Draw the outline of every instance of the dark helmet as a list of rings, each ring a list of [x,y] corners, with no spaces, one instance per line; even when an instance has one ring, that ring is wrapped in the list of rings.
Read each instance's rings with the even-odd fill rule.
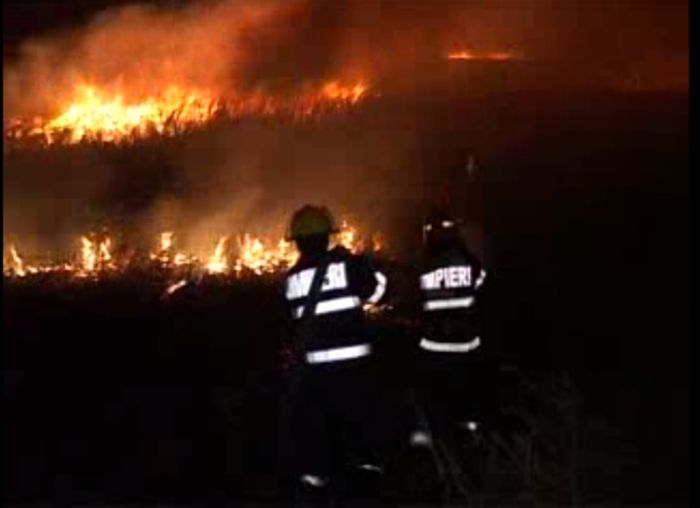
[[[423,223],[423,240],[429,252],[436,253],[445,249],[461,244],[458,223],[450,214],[441,209],[434,209],[428,215]]]
[[[293,240],[298,240],[304,238],[319,236],[329,236],[338,231],[334,218],[328,209],[324,207],[311,205],[305,205],[294,213],[289,224],[288,239]]]
[[[431,232],[442,231],[457,231],[457,223],[453,217],[443,210],[433,210],[426,218],[423,223],[423,230],[426,234]]]

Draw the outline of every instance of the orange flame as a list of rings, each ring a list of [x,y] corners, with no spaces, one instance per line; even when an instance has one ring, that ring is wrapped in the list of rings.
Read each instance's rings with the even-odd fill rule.
[[[91,85],[81,85],[77,88],[74,101],[66,107],[63,113],[30,131],[31,134],[44,136],[48,144],[52,144],[63,133],[67,134],[67,143],[77,143],[84,140],[95,139],[107,142],[114,142],[130,136],[138,137],[153,132],[161,134],[173,134],[185,126],[201,124],[209,120],[216,109],[216,103],[212,98],[197,92],[185,92],[177,87],[169,87],[161,97],[148,97],[143,101],[135,103],[126,103],[123,96],[119,94],[111,96]]]
[[[11,244],[10,249],[11,262],[10,269],[11,273],[19,277],[24,277],[26,274],[23,261],[18,254],[15,246]]]
[[[344,84],[336,80],[290,97],[282,97],[256,92],[245,95],[234,95],[228,98],[217,98],[213,94],[198,90],[186,90],[178,86],[169,86],[161,95],[127,100],[124,93],[110,93],[94,85],[84,83],[77,86],[72,100],[60,108],[61,113],[52,118],[35,117],[32,121],[25,118],[13,118],[5,125],[5,135],[10,139],[36,139],[48,145],[59,144],[75,144],[86,141],[117,143],[142,139],[152,135],[172,136],[203,125],[222,115],[232,118],[254,115],[289,115],[300,120],[325,111],[355,105],[368,95],[370,87],[366,83]]]
[[[81,237],[81,242],[82,246],[81,253],[81,259],[83,271],[88,272],[92,272],[96,269],[97,257],[94,245],[92,241],[85,237]]]
[[[212,254],[203,260],[184,252],[174,252],[175,234],[169,230],[160,234],[157,252],[150,253],[150,259],[160,264],[163,268],[170,269],[185,265],[202,269],[207,273],[214,275],[226,275],[232,273],[240,276],[245,272],[261,275],[265,273],[274,273],[290,267],[298,260],[299,254],[294,244],[283,239],[273,242],[248,234],[238,237],[236,257],[229,261],[228,236],[219,239]],[[10,277],[23,277],[38,273],[66,272],[82,278],[97,278],[108,271],[125,270],[130,266],[127,260],[116,259],[112,251],[113,242],[109,236],[99,239],[88,234],[79,238],[78,264],[74,265],[67,263],[28,265],[19,255],[14,245],[10,246],[4,274]],[[335,245],[341,245],[355,253],[363,252],[366,244],[354,227],[343,221],[339,234],[333,240]],[[375,235],[371,238],[373,251],[378,251],[384,248],[384,241],[381,235]]]
[[[238,274],[245,269],[249,270],[256,274],[268,273],[273,272],[281,268],[286,268],[292,266],[298,258],[298,254],[292,243],[288,242],[283,239],[279,241],[276,247],[269,247],[260,239],[246,234],[238,241],[239,255],[235,265],[235,269]]]
[[[164,266],[168,266],[173,263],[176,266],[181,266],[193,263],[197,260],[193,257],[181,252],[174,252],[174,232],[170,231],[165,231],[160,234],[159,241],[159,250],[155,252],[150,252],[150,259],[159,262]]]
[[[207,263],[206,268],[209,273],[216,274],[220,274],[225,273],[228,269],[228,263],[225,252],[225,247],[229,237],[223,237],[219,239],[214,252]]]
[[[358,234],[356,228],[351,226],[344,220],[341,224],[340,230],[335,239],[334,244],[342,246],[354,253],[358,253],[364,250],[364,242],[357,239]]]
[[[112,256],[110,251],[111,245],[111,238],[106,238],[98,242],[91,240],[84,235],[80,240],[81,244],[80,257],[80,264],[81,268],[77,273],[78,276],[87,276],[94,275],[99,271],[105,269],[110,269],[115,267],[112,261]]]
[[[160,244],[160,248],[162,252],[169,252],[173,245],[173,237],[174,233],[169,231],[161,233]]]

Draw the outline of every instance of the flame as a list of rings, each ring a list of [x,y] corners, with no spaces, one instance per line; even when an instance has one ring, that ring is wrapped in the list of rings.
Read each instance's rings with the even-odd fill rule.
[[[275,242],[268,239],[247,234],[237,237],[236,254],[235,258],[229,259],[228,236],[220,237],[211,255],[203,260],[187,252],[175,252],[175,232],[165,231],[159,235],[155,252],[150,252],[150,259],[163,268],[169,270],[185,265],[202,269],[207,273],[214,275],[234,275],[241,276],[246,273],[261,275],[267,273],[275,273],[293,266],[298,259],[299,254],[294,244],[282,238]],[[14,245],[9,246],[8,266],[4,271],[5,275],[11,277],[24,277],[32,274],[60,272],[71,274],[76,277],[96,279],[107,272],[125,271],[130,265],[128,259],[118,259],[112,252],[113,241],[111,237],[96,238],[92,233],[79,237],[78,264],[62,263],[29,265],[20,257]],[[333,240],[335,245],[341,245],[355,253],[361,253],[365,248],[365,243],[357,229],[344,221],[341,226],[340,231]],[[376,252],[384,248],[383,236],[375,234],[371,239],[372,250]]]
[[[380,233],[375,233],[372,238],[372,248],[373,252],[378,252],[382,251],[385,247],[386,242],[382,234]]]
[[[211,97],[204,93],[196,91],[186,91],[176,86],[168,87],[160,97],[147,97],[139,101],[127,102],[122,93],[110,94],[93,85],[81,84],[75,88],[73,100],[64,106],[60,114],[50,119],[38,117],[29,122],[21,118],[12,118],[5,134],[11,138],[39,138],[49,145],[56,143],[74,144],[84,141],[96,140],[104,142],[117,142],[157,134],[174,135],[189,127],[200,125],[210,120],[215,114],[219,107],[218,103]]]
[[[345,84],[333,79],[317,88],[308,87],[303,91],[288,97],[275,96],[258,91],[240,95],[235,94],[224,98],[202,90],[188,90],[176,85],[168,86],[161,95],[127,99],[127,94],[120,92],[112,93],[93,84],[81,83],[76,86],[71,100],[57,109],[61,112],[53,118],[36,117],[30,120],[18,117],[10,119],[5,126],[5,135],[10,139],[36,139],[48,145],[59,144],[74,144],[90,141],[117,143],[146,138],[153,135],[173,136],[190,129],[202,126],[222,115],[231,118],[255,115],[261,116],[290,115],[297,119],[303,119],[327,111],[357,104],[369,94],[370,86],[364,82]]]
[[[174,264],[177,266],[182,266],[190,263],[192,259],[185,254],[183,253],[177,253],[174,257]]]
[[[358,253],[364,250],[364,242],[357,239],[358,235],[356,228],[348,224],[347,221],[343,221],[334,243],[347,249],[354,253]]]
[[[160,240],[160,246],[161,252],[168,252],[172,249],[173,243],[173,239],[174,233],[170,231],[161,233]]]
[[[82,248],[81,251],[81,262],[83,270],[84,271],[89,273],[94,271],[96,266],[97,257],[94,245],[92,241],[85,237],[81,237]]]
[[[323,86],[321,92],[328,99],[336,101],[348,101],[353,104],[357,103],[368,92],[369,88],[365,83],[358,83],[352,86],[345,86],[337,81],[331,81]]]
[[[282,268],[286,268],[291,266],[298,260],[298,253],[292,243],[281,239],[274,248],[266,246],[264,241],[259,238],[246,234],[239,240],[238,244],[239,252],[235,267],[236,272],[239,273],[246,269],[251,271],[256,274],[270,273]]]
[[[110,254],[111,239],[107,238],[99,244],[99,253],[98,251],[99,260],[105,263],[109,263],[112,259],[111,252]]]
[[[222,237],[218,241],[214,252],[207,263],[206,268],[209,273],[216,274],[226,273],[228,269],[228,262],[225,253],[225,248],[229,237]]]
[[[18,254],[15,246],[11,244],[10,249],[11,262],[10,269],[11,273],[12,273],[19,277],[24,277],[26,274],[23,261]]]
[[[181,266],[194,263],[197,259],[182,252],[174,252],[174,232],[170,231],[163,231],[159,237],[159,247],[157,251],[150,253],[150,259],[156,261],[157,261],[166,267],[172,264],[176,266]]]
[[[467,50],[463,50],[459,51],[451,52],[447,54],[446,58],[450,60],[483,60],[502,61],[513,60],[516,56],[512,53],[503,51],[486,53],[477,53]]]
[[[110,251],[111,245],[111,239],[108,237],[98,242],[90,239],[85,235],[80,238],[81,245],[80,256],[80,263],[81,269],[77,272],[78,276],[84,276],[95,275],[98,271],[114,267],[112,255]]]

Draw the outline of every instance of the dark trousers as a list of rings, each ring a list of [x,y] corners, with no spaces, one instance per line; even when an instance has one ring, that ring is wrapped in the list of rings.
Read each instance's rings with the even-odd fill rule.
[[[471,421],[476,421],[483,425],[488,423],[491,418],[498,391],[485,355],[479,350],[466,353],[440,353],[421,350],[418,355],[416,392],[419,405],[424,412],[434,434],[447,438],[456,432],[460,423]]]
[[[313,365],[304,365],[287,394],[287,410],[283,418],[285,447],[288,453],[291,469],[296,474],[309,474],[328,476],[339,473],[345,468],[364,464],[381,465],[383,456],[385,410],[381,401],[381,385],[376,382],[375,367],[369,358]]]

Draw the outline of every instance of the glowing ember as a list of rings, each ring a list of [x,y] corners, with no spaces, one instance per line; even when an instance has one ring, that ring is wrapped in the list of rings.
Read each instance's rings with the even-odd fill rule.
[[[72,101],[59,108],[60,113],[52,118],[37,117],[31,120],[24,118],[14,118],[5,124],[5,136],[11,139],[36,139],[48,145],[57,144],[74,144],[86,141],[117,143],[159,135],[171,136],[208,123],[221,115],[233,118],[256,115],[260,116],[289,115],[297,119],[303,119],[329,110],[355,105],[367,95],[370,88],[366,83],[344,84],[338,81],[330,81],[315,89],[310,88],[290,97],[280,97],[255,91],[245,95],[233,95],[226,98],[216,97],[212,94],[197,90],[186,90],[177,86],[169,86],[161,95],[127,99],[123,93],[111,93],[90,84],[77,85]]]

